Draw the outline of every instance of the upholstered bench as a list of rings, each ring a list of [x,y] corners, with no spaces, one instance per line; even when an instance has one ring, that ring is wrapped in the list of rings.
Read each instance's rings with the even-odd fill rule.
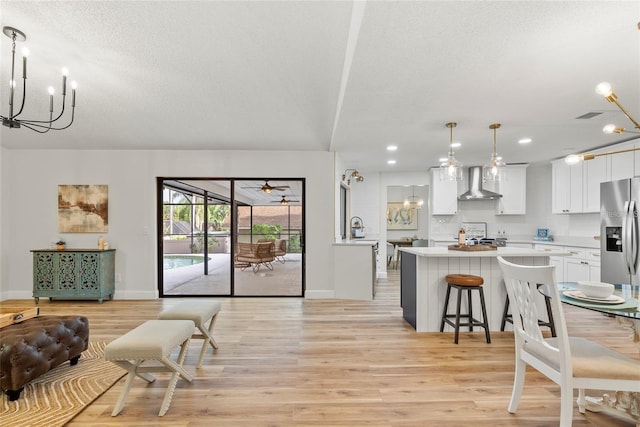
[[[214,350],[219,347],[212,336],[213,327],[221,307],[220,302],[216,301],[199,300],[197,301],[186,301],[162,311],[156,318],[163,320],[191,320],[201,333],[193,332],[191,339],[204,339],[197,364],[197,368],[201,367],[204,355],[209,343]],[[209,322],[208,329],[204,326]]]
[[[0,387],[7,395],[10,401],[18,399],[25,385],[52,369],[69,360],[71,365],[76,365],[82,352],[88,348],[89,336],[89,325],[87,317],[75,315],[56,316],[52,315],[46,315],[29,319],[0,329]]]
[[[156,380],[149,372],[171,372],[172,376],[167,387],[159,414],[163,417],[169,408],[174,390],[180,376],[190,383],[193,377],[182,367],[186,354],[189,342],[195,325],[189,320],[149,320],[111,342],[106,346],[104,351],[105,359],[118,365],[128,371],[124,387],[111,415],[117,416],[123,408],[125,400],[132,385],[133,379],[137,376],[150,383]],[[173,350],[178,346],[182,347],[176,361],[171,360],[170,356]],[[143,364],[149,361],[158,361],[162,365],[154,364]]]

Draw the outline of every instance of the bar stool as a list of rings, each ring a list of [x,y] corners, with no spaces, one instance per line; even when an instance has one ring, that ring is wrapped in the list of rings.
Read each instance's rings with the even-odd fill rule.
[[[443,332],[445,323],[455,328],[454,344],[458,344],[459,330],[461,326],[468,326],[471,332],[474,326],[483,327],[485,330],[486,342],[491,343],[483,289],[482,287],[484,282],[483,278],[479,276],[464,274],[448,274],[445,278],[447,285],[444,307],[441,321],[440,332]],[[479,292],[483,321],[478,320],[473,317],[471,291],[475,290]],[[455,314],[447,314],[450,294],[452,288],[457,289],[457,305]],[[463,291],[467,291],[468,307],[468,314],[460,314],[461,304],[461,297]],[[460,322],[461,317],[469,320],[464,323]],[[455,321],[450,320],[455,317]]]
[[[550,328],[552,337],[557,337],[554,322],[553,313],[552,315],[550,300],[548,296],[544,296],[545,304],[547,312],[548,321],[538,320],[538,325]],[[507,294],[503,312],[503,316],[500,330],[504,331],[507,322],[513,324],[513,319],[511,314],[509,314],[509,299]],[[538,289],[540,286],[538,284]]]

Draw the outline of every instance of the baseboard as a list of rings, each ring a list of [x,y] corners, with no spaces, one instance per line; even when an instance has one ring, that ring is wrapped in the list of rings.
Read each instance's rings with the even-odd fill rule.
[[[305,293],[305,299],[335,299],[335,291],[331,290],[306,290]]]

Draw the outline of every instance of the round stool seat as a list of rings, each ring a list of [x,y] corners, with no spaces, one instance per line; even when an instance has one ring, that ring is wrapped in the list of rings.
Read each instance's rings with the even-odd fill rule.
[[[463,274],[448,274],[445,278],[446,282],[453,285],[464,286],[479,286],[483,285],[484,281],[482,277],[473,275]]]

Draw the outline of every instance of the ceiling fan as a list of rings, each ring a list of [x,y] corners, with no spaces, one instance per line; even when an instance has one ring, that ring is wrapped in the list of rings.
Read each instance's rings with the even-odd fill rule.
[[[273,203],[280,203],[281,205],[285,205],[291,202],[299,202],[299,200],[288,200],[285,195],[283,195],[281,200],[277,201],[278,200],[272,201],[270,202]]]
[[[259,187],[241,187],[247,189],[251,188],[258,189],[258,191],[261,191],[265,193],[270,193],[275,190],[276,191],[285,191],[285,189],[291,188],[287,185],[277,186],[270,186],[267,179],[265,179],[265,183],[263,186]]]

